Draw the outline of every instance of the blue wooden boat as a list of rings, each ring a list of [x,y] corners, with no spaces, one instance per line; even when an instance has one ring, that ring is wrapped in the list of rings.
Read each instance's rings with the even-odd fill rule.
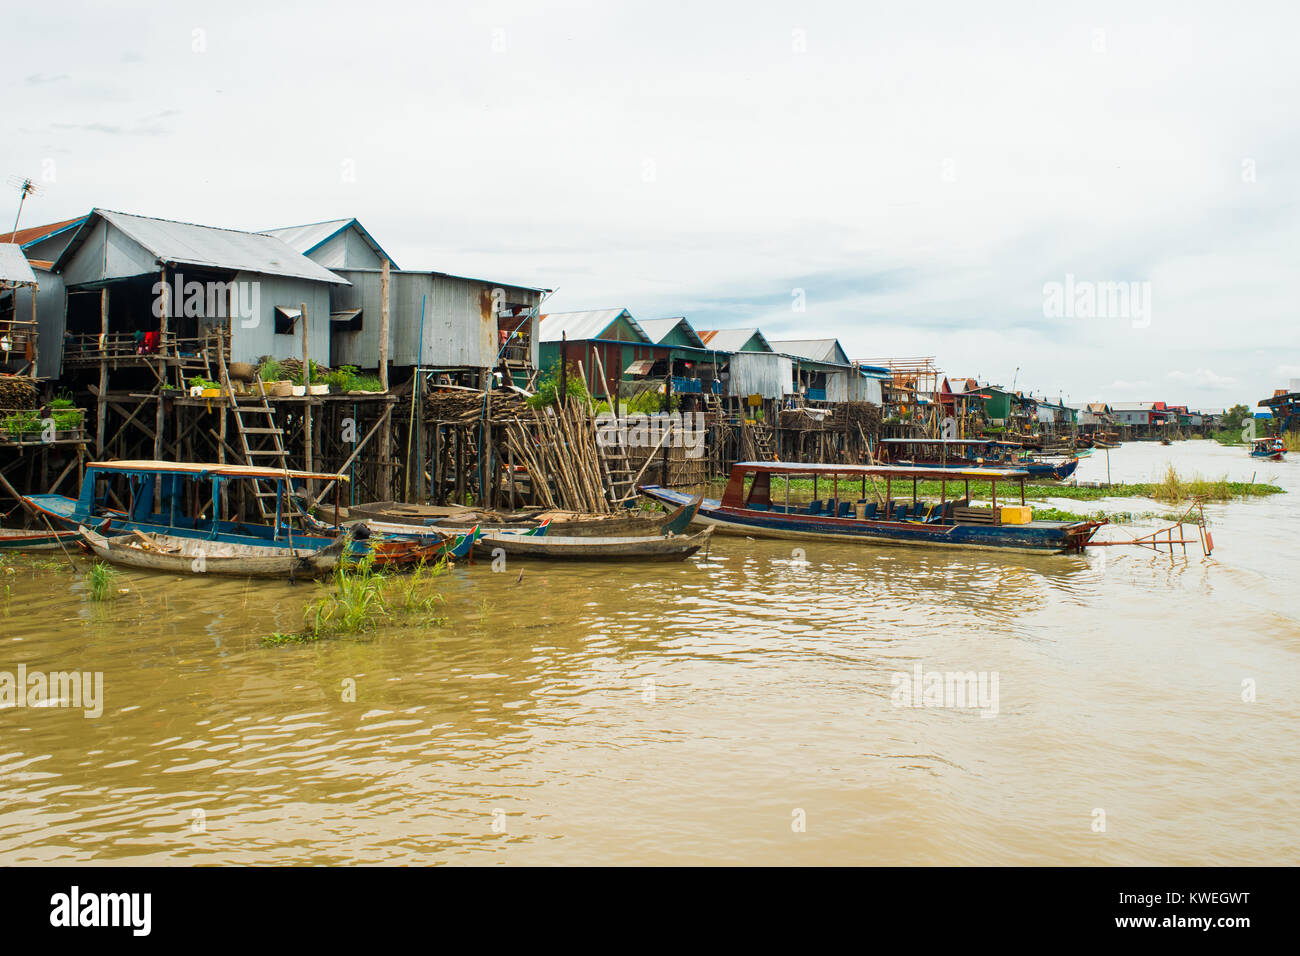
[[[307,480],[334,481],[336,516],[339,484],[348,476],[234,465],[148,461],[90,462],[77,499],[55,494],[23,495],[23,504],[57,530],[75,533],[82,524],[104,534],[134,531],[202,539],[230,544],[312,550],[326,547],[347,531],[309,516],[296,496]],[[478,531],[447,533],[430,530],[412,538],[357,537],[349,541],[347,555],[354,560],[372,551],[379,566],[402,566],[446,556],[467,556]],[[238,482],[252,482],[275,499],[274,517],[268,523],[221,516],[223,496],[234,502]],[[156,491],[161,503],[159,512],[152,510]],[[252,503],[254,490],[244,498]]]
[[[961,469],[975,467],[1013,468],[1026,471],[1031,478],[1041,480],[1063,480],[1071,476],[1077,468],[1080,455],[1072,455],[1058,462],[1051,462],[1038,459],[1023,450],[1020,443],[985,438],[977,439],[912,439],[892,438],[880,440],[879,449],[880,463],[935,468]]]
[[[1024,469],[932,468],[910,466],[809,464],[770,462],[739,462],[733,467],[723,499],[704,499],[696,515],[694,523],[715,527],[719,533],[800,540],[833,540],[847,542],[1063,553],[1081,551],[1104,521],[1071,522],[1024,520],[1024,484],[1031,476]],[[681,505],[692,496],[654,485],[641,486],[641,494],[667,505]],[[971,508],[969,483],[988,482],[992,490],[990,508]],[[812,479],[812,501],[802,505],[790,501],[791,479]],[[940,482],[939,501],[925,503],[916,495],[919,481]],[[1018,487],[1020,507],[999,508],[998,486]],[[894,498],[900,483],[911,486],[911,501]],[[964,488],[964,496],[948,499],[948,488]],[[819,496],[819,488],[830,494],[824,501]],[[784,488],[773,488],[775,478]]]
[[[1253,439],[1250,451],[1250,457],[1279,461],[1285,461],[1286,448],[1281,439],[1276,437],[1266,437]]]

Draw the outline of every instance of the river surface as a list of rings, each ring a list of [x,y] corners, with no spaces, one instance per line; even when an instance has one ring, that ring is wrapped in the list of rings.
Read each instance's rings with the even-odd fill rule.
[[[1300,718],[1300,547],[1300,460],[1265,464],[1209,442],[1131,443],[1109,453],[1112,479],[1149,480],[1171,460],[1183,473],[1278,483],[1290,494],[1208,507],[1216,549],[1210,558],[1104,547],[1080,556],[1035,556],[811,545],[799,556],[788,542],[717,538],[709,554],[678,565],[461,565],[441,580],[443,625],[385,629],[372,639],[267,648],[261,635],[297,629],[313,586],[124,572],[116,598],[97,604],[59,555],[11,559],[0,619],[0,670],[103,672],[102,716],[62,706],[0,708],[0,863],[499,864],[1296,864]],[[951,672],[984,674],[984,699],[902,707],[918,666],[924,679]],[[1101,451],[1079,469],[1082,480],[1106,478]],[[1141,500],[1134,511],[1170,510]]]

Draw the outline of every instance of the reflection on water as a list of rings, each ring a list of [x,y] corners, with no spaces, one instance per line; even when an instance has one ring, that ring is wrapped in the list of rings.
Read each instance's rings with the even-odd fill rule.
[[[710,554],[682,564],[458,567],[444,583],[447,624],[431,630],[393,629],[370,641],[266,649],[260,635],[296,628],[311,586],[125,574],[126,593],[98,607],[56,554],[43,569],[25,558],[8,574],[0,669],[103,671],[107,704],[99,720],[62,707],[0,709],[0,862],[491,862],[1164,863],[1293,862],[1298,625],[1289,592],[1298,561],[1292,538],[1300,497],[1296,495],[1212,507],[1217,553],[1185,561],[1121,548],[1057,557],[807,545],[803,561],[789,542],[716,538]],[[1111,452],[1112,479],[1146,480],[1172,459],[1185,471],[1275,482],[1300,492],[1289,463],[1265,466],[1205,442],[1172,446],[1132,444]],[[893,674],[924,671],[997,672],[1000,698],[996,719],[969,708],[894,707]],[[1097,457],[1079,469],[1085,481],[1106,476]],[[1257,701],[1242,702],[1244,680],[1255,680]],[[1094,832],[1095,810],[1105,811],[1106,832]]]

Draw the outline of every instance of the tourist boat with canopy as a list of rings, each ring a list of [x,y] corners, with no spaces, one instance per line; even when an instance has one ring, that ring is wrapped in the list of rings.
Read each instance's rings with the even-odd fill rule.
[[[1080,455],[1072,454],[1054,462],[1036,457],[1025,451],[1022,443],[985,438],[974,439],[900,438],[889,438],[880,440],[878,455],[880,463],[936,468],[1002,467],[1025,470],[1032,479],[1060,481],[1069,477],[1077,470]]]
[[[1024,504],[1024,484],[1032,476],[1021,468],[938,468],[892,465],[851,465],[768,462],[741,462],[734,465],[723,498],[703,500],[694,522],[716,528],[719,533],[790,539],[1062,553],[1082,551],[1104,521],[1034,521],[1031,509]],[[682,505],[691,496],[655,485],[641,486],[641,494],[667,505]],[[988,507],[975,506],[970,498],[972,482],[988,484],[991,502]],[[792,499],[793,483],[811,483],[811,500],[803,504]],[[938,501],[925,502],[918,494],[920,482],[938,483]],[[1007,502],[1007,488],[1012,489],[1012,502]]]
[[[310,551],[324,548],[349,531],[338,526],[337,515],[340,483],[348,480],[347,475],[234,465],[139,460],[88,463],[78,498],[48,494],[22,496],[25,507],[55,529],[78,533],[82,525],[106,536],[135,531],[248,546]],[[431,531],[396,539],[352,530],[346,552],[352,560],[373,551],[376,565],[408,565],[444,556],[463,557],[469,553],[478,530],[461,533]],[[303,491],[309,481],[334,482],[335,521],[331,524],[312,517],[304,506]],[[266,522],[243,517],[257,507],[257,499],[273,503],[273,512]]]
[[[1251,445],[1250,456],[1254,458],[1261,458],[1280,462],[1285,460],[1286,447],[1283,441],[1277,437],[1254,438]]]

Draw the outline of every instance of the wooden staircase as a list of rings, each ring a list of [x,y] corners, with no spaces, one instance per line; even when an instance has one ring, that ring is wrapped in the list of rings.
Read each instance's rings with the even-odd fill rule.
[[[774,461],[775,457],[772,446],[773,433],[769,425],[757,425],[753,425],[753,435],[756,452],[760,461]]]
[[[616,504],[625,498],[633,498],[635,474],[631,467],[626,448],[621,445],[604,446],[598,445],[598,451],[608,496],[611,503]]]
[[[275,411],[268,402],[264,384],[259,376],[255,377],[255,396],[237,396],[231,386],[223,352],[218,351],[221,379],[230,407],[246,464],[257,467],[287,471],[288,457],[283,444],[283,431],[276,423]],[[254,480],[253,487],[259,512],[263,519],[273,519],[276,513],[277,495],[274,484]]]

